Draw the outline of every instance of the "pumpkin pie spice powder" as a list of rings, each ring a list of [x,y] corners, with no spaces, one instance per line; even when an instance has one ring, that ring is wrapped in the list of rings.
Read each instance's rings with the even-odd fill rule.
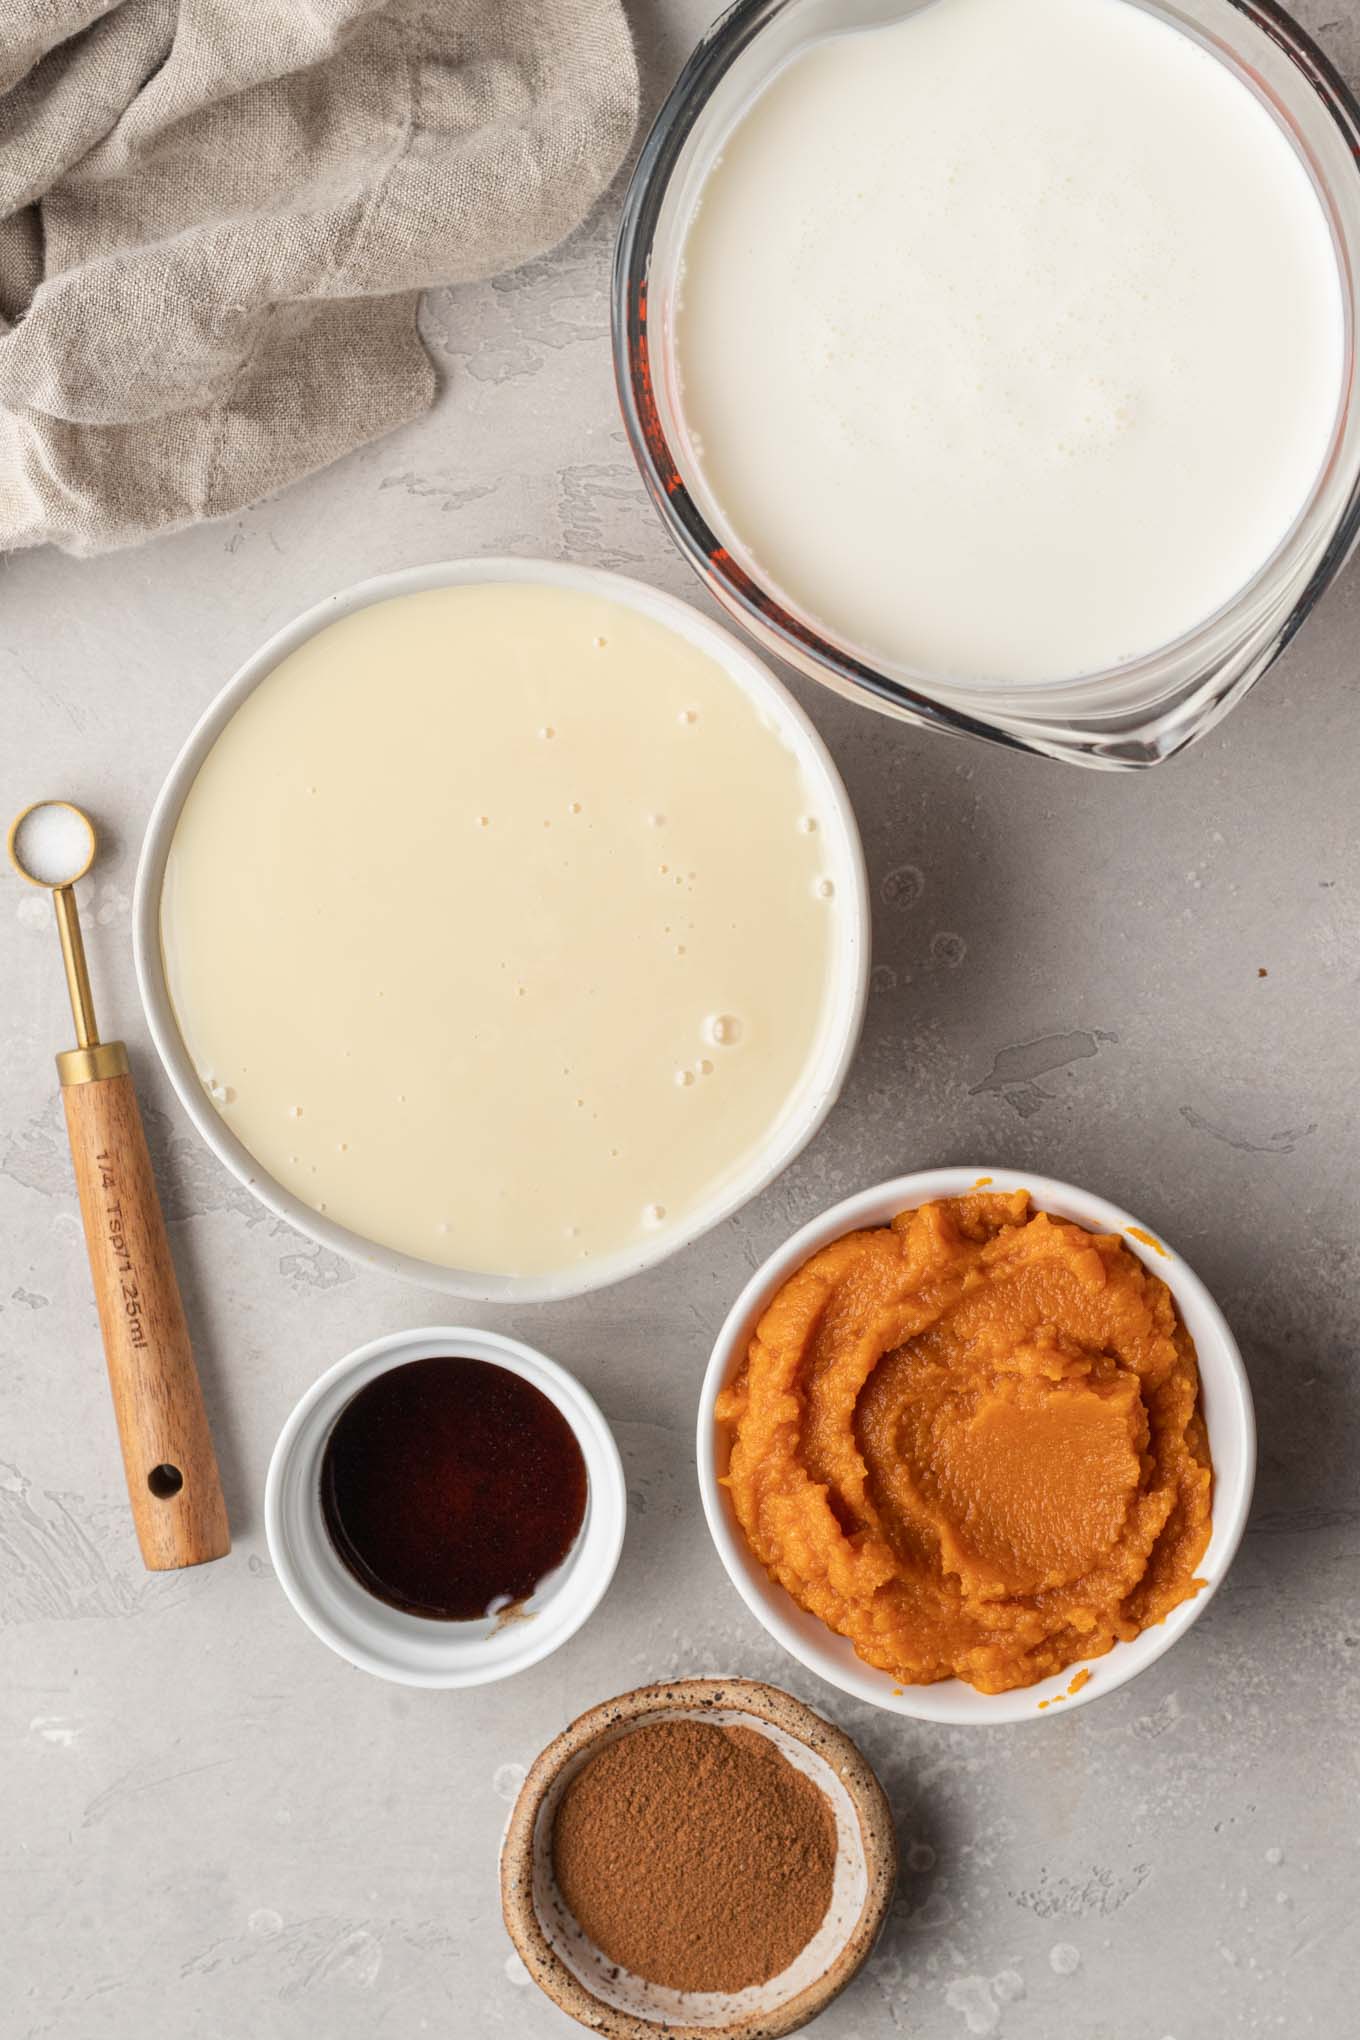
[[[646,1723],[608,1745],[588,1762],[566,1788],[556,1814],[552,1843],[553,1869],[561,1896],[585,1933],[607,1957],[643,1979],[683,1992],[734,1993],[778,1975],[793,1961],[821,1926],[831,1900],[837,1849],[835,1818],[823,1791],[789,1762],[769,1738],[753,1728],[677,1718]]]

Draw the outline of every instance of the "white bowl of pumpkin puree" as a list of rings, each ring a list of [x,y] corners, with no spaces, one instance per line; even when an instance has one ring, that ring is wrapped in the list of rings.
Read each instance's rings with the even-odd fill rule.
[[[723,1326],[705,1380],[697,1429],[700,1483],[710,1529],[731,1579],[761,1623],[804,1665],[854,1697],[915,1718],[985,1724],[1060,1716],[1134,1677],[1186,1632],[1227,1572],[1245,1525],[1255,1470],[1255,1427],[1249,1388],[1236,1341],[1212,1297],[1173,1247],[1121,1209],[1068,1184],[991,1167],[955,1167],[906,1176],[846,1200],[799,1232],[754,1275]]]

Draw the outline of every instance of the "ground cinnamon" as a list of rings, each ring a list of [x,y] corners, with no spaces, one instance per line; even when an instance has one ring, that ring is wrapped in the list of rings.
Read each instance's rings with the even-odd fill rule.
[[[559,1892],[578,1923],[606,1956],[644,1979],[681,1991],[733,1992],[766,1981],[786,1968],[818,1930],[830,1904],[837,1848],[834,1814],[822,1790],[788,1761],[768,1737],[752,1728],[679,1718],[645,1723],[604,1748],[570,1781],[558,1809],[553,1830],[553,1865]]]

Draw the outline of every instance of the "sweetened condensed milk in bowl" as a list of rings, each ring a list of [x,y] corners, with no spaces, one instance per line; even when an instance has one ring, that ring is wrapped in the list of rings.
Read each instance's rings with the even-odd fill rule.
[[[138,972],[155,1040],[187,1111],[212,1148],[266,1205],[336,1250],[465,1295],[518,1301],[579,1293],[657,1262],[756,1193],[811,1137],[835,1099],[859,1034],[868,962],[866,887],[854,816],[830,758],[795,702],[736,639],[675,600],[609,574],[510,559],[420,569],[369,583],[303,616],[249,661],[192,734],[155,808],[139,872],[136,926]]]
[[[713,592],[756,637],[815,677],[891,713],[1094,765],[1155,763],[1203,732],[1265,669],[1352,549],[1357,523],[1360,434],[1352,387],[1360,197],[1357,108],[1324,57],[1280,11],[1227,0],[965,0],[831,6],[828,0],[747,0],[702,41],[643,151],[625,211],[616,270],[615,339],[620,392],[634,450],[665,523]]]

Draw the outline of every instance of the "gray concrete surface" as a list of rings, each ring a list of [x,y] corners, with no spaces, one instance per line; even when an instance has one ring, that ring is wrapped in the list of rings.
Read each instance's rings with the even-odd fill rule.
[[[605,317],[612,206],[554,257],[493,285],[434,294],[425,319],[445,384],[434,416],[235,522],[93,563],[32,554],[0,564],[3,809],[56,792],[89,804],[112,839],[84,908],[107,1027],[128,1036],[148,1110],[229,1490],[237,1546],[229,1561],[183,1576],[145,1576],[128,1525],[50,1058],[68,1036],[57,950],[42,900],[3,893],[0,965],[0,2034],[11,2040],[365,2040],[421,2034],[563,2040],[571,2028],[528,1983],[501,1932],[494,1881],[498,1837],[521,1770],[570,1715],[617,1690],[672,1673],[742,1672],[783,1682],[857,1735],[894,1796],[907,1865],[891,1927],[868,1972],[817,2028],[818,2040],[1219,2040],[1354,2033],[1360,1675],[1356,1158],[1360,871],[1355,818],[1360,572],[1353,569],[1257,693],[1192,755],[1150,776],[1115,781],[901,731],[801,685],[857,801],[873,877],[876,960],[868,1033],[846,1096],[810,1153],[756,1205],[662,1270],[600,1297],[557,1308],[469,1313],[541,1343],[598,1394],[625,1451],[633,1512],[619,1579],[598,1615],[564,1652],[503,1688],[461,1695],[405,1693],[346,1668],[300,1627],[269,1572],[260,1490],[272,1439],[296,1396],[329,1362],[372,1334],[445,1317],[446,1299],[359,1272],[265,1217],[199,1147],[151,1057],[132,979],[128,911],[140,829],[187,727],[245,653],[298,608],[366,573],[486,549],[568,555],[696,593],[645,504],[614,409]],[[1201,1269],[1245,1342],[1262,1428],[1257,1507],[1232,1578],[1190,1637],[1133,1685],[1073,1716],[982,1734],[911,1725],[844,1703],[783,1657],[745,1613],[707,1543],[692,1476],[691,1417],[711,1334],[751,1265],[836,1196],[903,1167],[1000,1159],[1084,1183],[1137,1210]],[[638,10],[653,105],[708,12],[703,0]],[[1360,76],[1360,4],[1309,0],[1301,11],[1353,78]]]

